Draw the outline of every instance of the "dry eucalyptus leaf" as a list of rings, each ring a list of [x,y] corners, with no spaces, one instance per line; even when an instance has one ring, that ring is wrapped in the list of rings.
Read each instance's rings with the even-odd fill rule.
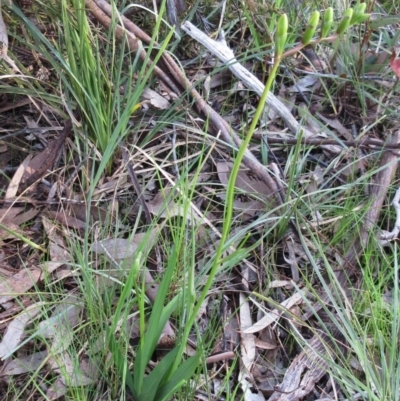
[[[68,389],[64,384],[62,380],[62,378],[58,378],[47,390],[46,395],[46,399],[51,401],[56,400],[60,398],[67,393]]]
[[[314,84],[319,83],[319,78],[313,75],[306,75],[306,76],[300,79],[297,83],[290,87],[288,89],[289,92],[294,93],[301,92],[299,93],[306,92],[311,92],[315,90]]]
[[[104,254],[111,257],[116,260],[123,260],[132,257],[135,253],[140,244],[146,240],[145,249],[148,249],[154,246],[156,240],[158,235],[157,230],[153,230],[151,234],[145,233],[138,233],[134,235],[132,240],[126,239],[116,238],[108,239],[97,241],[92,245],[92,249],[94,253],[100,254]]]
[[[170,103],[163,97],[153,90],[149,88],[145,88],[143,92],[142,93],[142,98],[148,101],[154,108],[162,110],[165,110],[171,107]]]
[[[51,317],[39,323],[38,328],[35,334],[47,338],[51,339],[50,353],[53,355],[64,351],[69,347],[73,340],[74,333],[73,330],[81,320],[81,312],[83,308],[83,305],[80,299],[74,295],[67,295],[59,305],[54,310]]]
[[[42,269],[38,267],[33,267],[29,268],[24,268],[14,275],[1,282],[0,283],[0,305],[11,300],[20,295],[25,293],[35,285],[39,280],[42,274]]]
[[[185,212],[183,205],[179,205],[175,202],[170,194],[172,188],[167,188],[162,191],[160,190],[154,198],[154,199],[148,202],[147,206],[149,210],[153,215],[163,218],[179,216],[183,217]],[[187,214],[187,218],[190,218],[190,214]]]
[[[272,344],[265,341],[261,340],[257,338],[255,340],[255,345],[258,349],[259,348],[267,350],[272,350],[277,348],[278,347],[276,344]]]
[[[32,219],[39,213],[39,209],[33,208],[26,211],[25,212],[26,208],[17,207],[13,207],[7,208],[0,209],[0,223],[7,227],[8,230],[0,228],[0,238],[2,239],[13,238],[14,236],[9,230],[15,231],[17,233],[22,233],[22,230],[18,227],[22,224]]]
[[[305,295],[304,290],[294,294],[280,304],[281,308],[279,310],[275,309],[270,312],[265,314],[266,315],[253,325],[249,327],[244,330],[245,333],[254,333],[259,332],[278,320],[282,314],[282,310],[291,310],[295,306],[302,303]]]
[[[88,385],[97,381],[98,371],[92,361],[87,358],[83,358],[79,365],[73,360],[67,352],[63,352],[63,353],[56,355],[49,359],[49,364],[53,372],[60,374],[60,382],[67,387],[74,387]]]
[[[317,117],[323,121],[332,128],[336,130],[339,134],[345,138],[346,140],[351,141],[354,139],[350,131],[345,127],[342,124],[338,119],[330,119],[326,117],[322,114],[321,113],[317,113]]]
[[[79,230],[84,230],[86,227],[86,223],[76,218],[66,214],[67,213],[61,212],[48,210],[44,212],[44,213],[47,217],[55,220],[59,222],[64,226]]]
[[[18,346],[21,342],[25,335],[25,328],[28,323],[32,319],[40,312],[42,307],[45,303],[37,303],[28,307],[15,318],[10,322],[3,336],[2,340],[0,344],[0,359],[4,359],[12,355],[16,350]]]
[[[255,178],[252,178],[244,171],[240,169],[236,181],[236,188],[240,189],[244,192],[250,194],[260,194],[268,196],[272,195],[270,190],[268,186],[261,181]],[[217,162],[216,164],[218,176],[222,184],[228,184],[230,174],[232,170],[233,163],[229,162],[221,161],[223,162]]]
[[[57,227],[48,220],[46,218],[42,218],[42,222],[47,235],[49,241],[50,259],[53,262],[66,262],[71,260],[70,252],[66,248],[64,238],[57,233]]]
[[[42,351],[11,360],[4,366],[1,372],[1,376],[10,376],[23,374],[31,372],[35,372],[42,364],[46,357],[47,357],[48,353],[47,351]]]
[[[83,308],[83,303],[76,295],[67,295],[54,309],[50,318],[47,319],[40,322],[38,326],[37,334],[45,338],[52,338],[60,334],[64,334],[76,326],[80,320],[80,314]]]
[[[9,199],[15,197],[18,191],[19,186],[23,177],[25,174],[25,172],[29,165],[31,160],[31,155],[28,155],[20,165],[14,175],[9,184],[5,195],[5,199]]]

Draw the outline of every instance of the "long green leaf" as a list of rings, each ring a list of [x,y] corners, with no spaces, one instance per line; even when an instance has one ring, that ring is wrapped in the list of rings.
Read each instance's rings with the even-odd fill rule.
[[[148,328],[144,341],[140,345],[135,362],[134,369],[134,384],[136,392],[140,395],[142,387],[145,369],[154,351],[163,329],[173,310],[174,310],[177,298],[174,298],[165,308],[164,306],[165,300],[168,293],[170,284],[175,271],[176,249],[174,248],[171,256],[168,261],[168,266],[166,270],[162,281],[159,287],[156,299],[153,306],[149,321]]]
[[[160,385],[166,374],[171,367],[178,353],[179,349],[180,348],[176,347],[165,356],[161,360],[148,376],[144,379],[143,384],[142,391],[138,397],[138,401],[159,401],[155,397]]]
[[[185,381],[189,380],[199,365],[200,361],[200,354],[198,353],[185,361],[180,365],[169,381],[158,390],[155,399],[158,401],[163,401],[167,399],[183,385]]]

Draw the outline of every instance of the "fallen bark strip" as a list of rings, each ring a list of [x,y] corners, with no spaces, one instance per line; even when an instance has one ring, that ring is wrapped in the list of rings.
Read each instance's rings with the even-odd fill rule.
[[[188,91],[195,103],[195,111],[204,119],[210,121],[213,134],[218,135],[229,145],[235,145],[238,149],[242,142],[238,135],[233,131],[229,125],[215,110],[210,107],[188,80],[181,69],[166,51],[162,56],[161,61],[169,70],[168,80],[164,80],[166,75],[158,66],[154,71],[158,78],[166,85],[171,88],[170,84],[172,81],[176,94],[183,95]],[[275,194],[275,198],[279,204],[283,204],[283,195],[279,192],[275,182],[266,169],[249,150],[246,150],[243,161],[246,166],[261,180],[270,188],[271,192]],[[86,0],[86,5],[90,12],[108,29],[112,25],[110,16],[115,15],[110,5],[103,0]],[[138,41],[138,37],[135,36],[134,32],[138,33],[140,29],[124,17],[120,17],[119,21],[122,21],[124,28],[119,25],[115,26],[117,38],[121,40],[126,37],[130,50],[137,51],[140,47]],[[143,49],[139,55],[143,59],[147,56]],[[140,38],[144,41],[148,39],[145,34],[140,34]],[[179,84],[174,83],[179,81]]]
[[[332,340],[340,336],[340,328],[335,328],[331,334],[314,335],[307,346],[293,361],[286,372],[279,390],[274,392],[268,401],[296,401],[302,399],[314,389],[315,385],[326,373],[327,365],[325,360],[333,357],[329,353],[329,347],[333,344]],[[349,289],[349,279],[357,273],[356,265],[362,253],[375,226],[388,190],[391,184],[397,165],[398,157],[391,151],[385,151],[379,163],[381,168],[372,181],[369,187],[372,201],[370,207],[367,212],[360,233],[347,253],[344,259],[347,266],[341,266],[340,270],[336,272],[337,281],[335,287],[340,286],[343,292]],[[321,309],[323,303],[329,302],[329,295],[324,295],[318,304],[314,305],[313,310],[310,315]],[[400,129],[387,142],[397,147],[400,143]],[[336,288],[331,287],[333,295],[337,293]],[[309,318],[305,315],[304,319]]]
[[[212,39],[188,21],[186,21],[181,27],[183,31],[199,42],[209,51],[225,64],[230,69],[232,73],[248,87],[260,96],[261,96],[265,88],[264,84],[239,63],[231,49],[227,46],[225,42],[217,41]],[[269,92],[265,103],[280,116],[291,131],[296,134],[302,131],[305,137],[315,137],[313,133],[308,131],[305,127],[301,127],[289,110],[273,93]]]
[[[295,401],[306,396],[314,389],[315,385],[325,374],[329,364],[320,355],[327,355],[326,358],[334,358],[334,342],[339,334],[339,330],[336,330],[329,334],[323,333],[317,336],[315,335],[309,342],[307,348],[296,356],[289,368],[286,372],[282,383],[267,401]]]

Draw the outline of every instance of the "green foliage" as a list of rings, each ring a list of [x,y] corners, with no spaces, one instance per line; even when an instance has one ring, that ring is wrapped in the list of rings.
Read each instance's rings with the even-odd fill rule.
[[[350,9],[347,9],[337,29],[336,28],[336,32],[338,35],[342,35],[349,27],[350,26],[353,15],[353,9],[349,8]]]
[[[320,15],[319,11],[315,11],[311,16],[308,22],[308,24],[302,38],[302,44],[307,45],[312,39],[313,38],[318,25],[320,17]]]
[[[292,55],[296,53],[309,44],[317,44],[321,42],[330,42],[337,41],[339,37],[347,31],[349,27],[366,21],[371,15],[364,13],[366,7],[365,2],[361,4],[357,3],[354,8],[348,8],[345,12],[334,34],[330,34],[333,23],[333,10],[331,6],[327,8],[324,13],[324,17],[322,20],[320,33],[319,37],[315,38],[314,37],[320,18],[320,13],[316,10],[310,17],[300,43],[282,54],[282,58]],[[275,41],[275,46],[279,48],[275,51],[280,51],[280,40]],[[277,32],[276,40],[281,36],[279,32]]]
[[[174,248],[171,255],[168,259],[169,263],[166,269],[155,300],[146,330],[144,332],[144,324],[140,325],[142,330],[140,342],[135,358],[133,373],[128,370],[128,361],[123,358],[122,345],[118,344],[115,338],[115,331],[123,308],[133,288],[140,299],[144,298],[143,287],[139,288],[136,282],[136,278],[142,264],[140,254],[136,257],[134,265],[131,269],[119,299],[113,322],[108,332],[108,341],[115,365],[120,376],[121,376],[137,401],[161,401],[166,400],[184,384],[194,373],[200,362],[200,352],[181,363],[182,353],[182,347],[177,346],[166,355],[147,376],[146,369],[152,357],[161,334],[172,312],[176,309],[180,296],[178,295],[165,305],[171,282],[174,275],[176,264],[176,248]],[[144,323],[144,303],[139,301],[139,309],[141,320]]]
[[[330,7],[325,10],[324,17],[322,21],[321,28],[320,39],[324,39],[330,33],[333,22],[333,9],[334,8]]]
[[[278,23],[275,36],[275,57],[281,57],[284,51],[285,45],[287,40],[288,28],[288,19],[286,14],[282,14],[279,19]]]

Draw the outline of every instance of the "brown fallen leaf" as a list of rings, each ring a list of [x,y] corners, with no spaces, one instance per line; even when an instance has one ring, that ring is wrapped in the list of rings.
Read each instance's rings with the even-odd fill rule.
[[[42,365],[43,361],[47,358],[48,352],[46,351],[41,351],[28,355],[24,356],[11,360],[3,366],[3,368],[0,373],[0,376],[10,376],[17,375],[34,372]]]
[[[244,193],[249,194],[261,194],[267,196],[273,196],[268,186],[264,183],[256,178],[251,178],[244,170],[240,170],[236,182],[236,188],[241,189]],[[218,176],[222,184],[227,185],[229,180],[229,177],[234,163],[222,161],[216,163],[216,165]]]
[[[15,318],[10,322],[3,336],[2,340],[0,344],[0,359],[4,359],[12,355],[16,351],[18,347],[25,335],[24,331],[26,326],[29,322],[32,319],[40,312],[42,307],[46,303],[37,303],[28,307]]]
[[[389,61],[389,64],[392,70],[397,76],[399,79],[400,77],[400,66],[399,49],[397,48],[393,48],[392,54]]]
[[[42,178],[46,173],[53,165],[63,144],[66,139],[70,134],[72,130],[72,120],[70,119],[65,122],[64,128],[56,139],[48,143],[47,147],[33,158],[26,169],[22,178],[23,183],[20,186],[20,190],[22,191],[29,187],[36,182]]]
[[[158,192],[152,201],[147,202],[147,206],[150,213],[161,218],[173,217],[178,216],[184,216],[185,212],[183,205],[180,205],[176,203],[171,195],[171,188],[167,188]],[[190,214],[188,213],[186,218],[190,218]]]
[[[23,297],[23,298],[18,300],[18,302],[14,302],[6,309],[2,312],[0,314],[0,332],[3,332],[7,327],[12,318],[22,311],[26,309],[29,306],[33,304],[33,301],[27,297]],[[4,304],[1,305],[4,307],[4,305],[8,304],[11,302]]]
[[[62,380],[63,379],[59,378],[47,389],[46,395],[46,399],[51,401],[56,400],[60,398],[67,393],[68,389],[62,381]]]
[[[9,208],[0,209],[0,221],[4,224],[11,222],[18,225],[25,223],[33,218],[37,215],[39,211],[37,208],[33,208],[27,211],[26,212],[26,208],[20,207],[13,207]]]
[[[298,292],[300,293],[295,293],[280,304],[279,309],[277,308],[268,313],[257,322],[250,327],[247,328],[243,331],[246,333],[254,333],[259,332],[278,320],[279,320],[284,310],[291,310],[294,306],[302,303],[305,296],[305,292],[306,291],[302,290]]]
[[[155,91],[149,88],[145,88],[140,96],[149,103],[156,109],[165,110],[171,107],[171,106],[167,99],[166,99],[159,94]]]
[[[20,295],[25,293],[35,285],[39,280],[42,274],[42,269],[38,267],[32,267],[30,268],[25,268],[20,271],[14,275],[1,282],[0,283],[0,305]]]
[[[53,372],[60,374],[60,382],[66,386],[75,387],[87,385],[94,383],[97,379],[98,375],[98,370],[90,359],[86,357],[82,359],[78,365],[66,351],[49,358],[49,364]]]
[[[257,338],[255,340],[255,345],[258,349],[259,348],[267,350],[273,350],[277,348],[278,347],[277,344],[272,344],[265,341],[261,340]]]
[[[14,198],[17,194],[21,181],[25,173],[26,169],[27,169],[32,158],[33,157],[29,154],[19,166],[13,176],[7,188],[6,194],[5,195],[5,199],[10,199]]]
[[[49,245],[50,259],[53,262],[67,262],[71,260],[70,252],[66,248],[64,238],[57,233],[57,227],[55,226],[43,216],[42,221],[43,225],[49,241]]]
[[[92,224],[98,221],[105,222],[109,216],[109,212],[104,208],[93,205],[91,205],[90,210],[90,214],[88,217],[87,213],[88,209],[86,204],[71,204],[69,206],[71,211],[70,215],[75,218],[84,222],[87,224]]]
[[[19,226],[24,223],[32,219],[39,213],[39,209],[35,208],[25,211],[25,208],[19,207],[13,207],[7,208],[0,209],[0,223],[8,229],[0,228],[0,238],[3,239],[12,238],[15,236],[9,231],[13,231],[18,234],[22,234],[23,232]]]
[[[92,248],[93,252],[109,256],[113,259],[117,261],[132,257],[135,253],[139,246],[144,241],[146,241],[145,248],[148,249],[154,246],[156,239],[157,241],[158,234],[157,230],[153,230],[150,236],[148,233],[138,233],[133,236],[132,240],[119,238],[105,239],[106,240],[97,241],[93,243]]]
[[[83,308],[83,304],[79,297],[69,294],[63,299],[61,303],[56,306],[49,318],[40,322],[34,336],[39,336],[51,340],[51,345],[49,351],[51,356],[64,351],[69,347],[73,340],[73,334],[74,336],[73,328],[77,326],[81,319],[81,312]]]
[[[44,212],[44,215],[49,218],[56,220],[65,226],[79,230],[84,230],[86,227],[86,223],[76,218],[66,214],[62,212],[50,211],[48,210]]]

